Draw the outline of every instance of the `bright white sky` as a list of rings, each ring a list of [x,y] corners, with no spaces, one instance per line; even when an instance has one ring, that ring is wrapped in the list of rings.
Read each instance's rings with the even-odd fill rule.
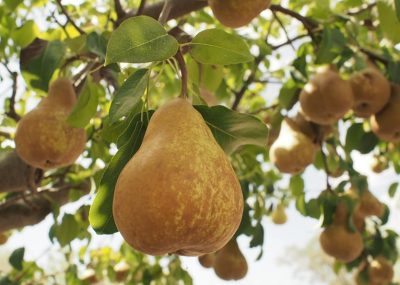
[[[260,250],[248,248],[249,242],[248,238],[239,238],[239,244],[249,262],[249,272],[245,279],[233,283],[239,285],[302,285],[306,284],[313,285],[326,285],[317,280],[313,284],[309,279],[304,280],[294,276],[294,272],[298,265],[296,261],[283,263],[281,259],[288,256],[290,247],[305,248],[309,242],[317,236],[320,231],[318,221],[303,217],[291,206],[287,213],[289,218],[287,224],[280,226],[273,225],[268,218],[264,218],[265,237],[264,256],[260,261],[254,262]],[[57,255],[57,248],[53,248],[53,252],[49,252],[45,255],[42,254],[51,246],[48,236],[48,232],[51,221],[49,217],[41,223],[35,226],[26,228],[13,236],[5,246],[0,246],[0,271],[8,267],[8,257],[12,250],[22,246],[26,247],[26,256],[30,259],[35,260],[42,255],[38,262],[48,268],[55,266],[59,268],[63,262]],[[369,177],[370,190],[385,202],[389,202],[392,212],[391,219],[389,223],[390,227],[400,232],[400,220],[392,218],[400,216],[399,207],[399,192],[395,199],[388,199],[387,190],[390,184],[398,180],[398,176],[391,170],[386,171],[378,176],[371,172],[369,168],[370,162],[370,156],[362,156],[355,153],[354,156],[356,169]],[[195,285],[218,285],[227,283],[218,279],[212,270],[202,268],[198,263],[196,258],[183,258],[184,267],[190,272],[193,277]],[[306,191],[311,196],[317,196],[320,191],[324,190],[325,184],[325,175],[311,167],[304,174],[306,182]],[[285,56],[280,57],[280,61],[271,61],[271,70],[276,70],[292,61],[294,54],[293,50],[288,48],[280,52]],[[100,236],[95,239],[98,244],[103,246],[118,245],[122,239],[117,235],[111,236]],[[269,102],[278,95],[279,86],[269,86],[263,95]],[[10,82],[6,80],[0,87],[1,94],[7,94]],[[295,34],[295,30],[288,26],[289,34]],[[4,70],[0,69],[0,75],[7,77]],[[313,276],[311,272],[305,276]],[[71,206],[66,210],[71,212]],[[34,107],[29,105],[28,109]]]

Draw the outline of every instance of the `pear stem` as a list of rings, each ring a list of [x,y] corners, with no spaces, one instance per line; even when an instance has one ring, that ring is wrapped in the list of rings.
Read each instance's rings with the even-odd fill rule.
[[[329,181],[330,173],[330,172],[328,164],[326,155],[323,148],[323,143],[320,143],[320,148],[325,171],[326,173],[326,184],[327,190],[332,191],[332,188]]]
[[[179,50],[175,56],[176,59],[181,72],[181,76],[182,84],[180,97],[185,98],[189,97],[188,96],[188,76],[186,64],[181,51]]]

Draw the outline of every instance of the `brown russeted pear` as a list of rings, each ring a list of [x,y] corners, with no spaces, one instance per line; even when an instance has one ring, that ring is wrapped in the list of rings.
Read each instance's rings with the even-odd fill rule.
[[[287,221],[287,216],[285,210],[285,206],[282,204],[278,204],[272,213],[271,217],[274,224],[281,225],[286,223]]]
[[[378,113],[371,117],[370,123],[372,131],[381,139],[388,142],[400,142],[400,89],[400,85],[393,85],[392,87],[391,96],[387,105]]]
[[[277,167],[280,172],[294,174],[302,171],[309,165],[313,163],[318,148],[313,143],[308,136],[302,133],[292,119],[288,118],[285,118],[281,125],[281,129],[278,138],[272,145],[269,151],[270,161]]]
[[[359,200],[359,210],[362,215],[366,217],[369,216],[374,216],[381,217],[384,215],[386,206],[378,200],[368,189],[365,189],[361,194],[354,188],[350,188],[348,192],[354,197],[357,197]]]
[[[392,280],[394,276],[394,274],[393,265],[385,258],[381,256],[378,256],[369,263],[368,268],[368,275],[370,280],[378,284],[389,284]]]
[[[298,127],[301,132],[309,137],[313,142],[318,144],[319,143],[326,140],[333,132],[333,126],[331,125],[320,125],[307,120],[302,110],[300,110],[293,119],[295,123]]]
[[[261,13],[261,12],[269,7],[271,3],[271,0],[207,0],[217,20],[227,27],[236,28],[244,26],[248,24]]]
[[[217,276],[224,280],[238,280],[243,279],[246,275],[248,270],[248,266],[247,262],[238,245],[235,239],[232,239],[228,244],[216,253],[214,264],[214,270]]]
[[[353,111],[356,116],[366,118],[372,115],[377,113],[382,110],[389,100],[390,96],[390,83],[377,68],[372,67],[368,67],[352,76],[349,81],[352,87],[354,98]]]
[[[203,267],[208,268],[212,268],[214,266],[215,258],[215,253],[209,253],[211,254],[206,254],[198,257],[199,262]]]
[[[84,129],[71,127],[66,121],[77,100],[73,86],[70,80],[64,78],[60,78],[51,83],[49,89],[48,96],[42,100],[38,106],[22,118],[18,125],[15,138],[16,150],[19,156],[27,163],[38,168],[47,169],[61,167],[73,164],[85,148],[86,140],[86,133]]]
[[[118,229],[127,243],[140,252],[152,255],[174,254],[192,256],[197,256],[214,252],[223,247],[233,236],[240,224],[243,211],[243,197],[240,185],[228,158],[217,142],[203,118],[186,99],[177,98],[160,107],[153,115],[150,121],[140,148],[126,165],[120,174],[116,184],[113,205],[113,214]]]
[[[325,253],[335,258],[340,261],[347,263],[352,261],[356,259],[362,252],[364,248],[363,240],[361,234],[357,231],[351,231],[348,226],[347,219],[348,221],[348,214],[347,210],[344,212],[342,207],[337,207],[333,223],[325,228],[325,230],[321,233],[319,241],[321,246]]]
[[[338,73],[330,68],[326,67],[319,70],[304,87],[300,94],[299,100],[304,114],[308,120],[321,125],[330,125],[334,124],[348,112],[353,105],[353,95],[351,86],[349,82],[342,79]]]

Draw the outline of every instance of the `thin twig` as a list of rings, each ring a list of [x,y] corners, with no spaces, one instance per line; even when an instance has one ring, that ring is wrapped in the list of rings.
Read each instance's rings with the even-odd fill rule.
[[[141,0],[141,1],[136,13],[136,16],[142,15],[145,7],[146,5],[146,0]]]
[[[63,5],[62,6],[61,0],[56,0],[56,1],[62,12],[66,17],[68,22],[81,34],[86,34],[85,31],[80,28],[73,20],[70,16],[68,12]]]
[[[6,65],[7,70],[9,71],[12,78],[13,83],[12,90],[12,94],[10,98],[9,109],[5,114],[9,117],[13,119],[17,122],[22,118],[16,113],[15,107],[17,90],[17,86],[18,74],[17,72],[12,72]]]
[[[300,14],[296,12],[278,5],[271,5],[270,9],[274,12],[279,12],[283,14],[285,14],[300,21],[309,32],[310,33],[319,26],[318,22],[310,18],[303,16]]]
[[[285,27],[285,26],[282,21],[278,16],[276,12],[274,11],[272,11],[273,14],[275,19],[276,19],[279,24],[284,32],[285,36],[286,36],[288,44],[290,44],[293,50],[296,51],[296,48],[294,46],[292,41],[289,36],[288,32]]]
[[[303,38],[311,36],[308,34],[301,34],[303,35],[299,35],[293,38],[289,39],[285,42],[282,43],[278,45],[272,46],[270,47],[274,50],[277,50],[287,45],[291,44],[293,47],[292,43],[296,41]]]
[[[159,17],[158,21],[163,25],[165,25],[168,20],[168,19],[173,7],[173,0],[165,0],[164,5]]]
[[[116,11],[117,16],[118,20],[120,20],[124,18],[125,18],[126,14],[127,14],[123,8],[121,4],[120,0],[114,0],[115,11]]]
[[[349,11],[347,14],[347,15],[352,16],[356,16],[363,13],[364,12],[368,11],[369,10],[370,10],[376,6],[377,6],[377,5],[376,1],[375,3],[371,3],[366,6],[364,6],[359,9],[355,11]]]
[[[266,111],[277,108],[278,106],[279,108],[279,104],[277,103],[275,104],[274,104],[270,106],[264,107],[254,111],[248,113],[248,114],[255,115],[260,113],[264,111]]]
[[[176,59],[179,67],[180,68],[182,85],[181,89],[181,93],[180,97],[185,98],[189,97],[188,96],[188,76],[186,64],[181,51],[179,50],[175,56]]]
[[[327,190],[331,191],[332,189],[332,188],[329,181],[330,173],[331,175],[329,168],[327,160],[327,157],[325,153],[323,148],[323,144],[321,142],[320,146],[320,150],[322,155],[322,159],[323,161],[324,167],[326,174],[326,184]]]

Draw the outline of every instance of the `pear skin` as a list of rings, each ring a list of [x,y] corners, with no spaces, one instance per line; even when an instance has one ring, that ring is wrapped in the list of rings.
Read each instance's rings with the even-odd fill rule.
[[[215,252],[224,246],[233,236],[240,224],[243,211],[243,196],[239,182],[227,157],[214,138],[203,118],[186,99],[177,98],[160,107],[153,115],[150,121],[140,148],[123,169],[116,183],[113,205],[114,218],[118,229],[127,243],[135,249],[146,254],[155,255],[174,254],[192,256],[197,256]]]
[[[374,173],[379,174],[381,173],[388,168],[389,164],[388,159],[384,156],[374,156],[371,163],[371,169]]]
[[[364,248],[362,237],[358,231],[354,232],[350,232],[350,231],[345,224],[339,224],[335,223],[330,225],[321,233],[320,238],[320,244],[325,253],[343,262],[347,263],[352,261],[356,259],[362,252]]]
[[[392,94],[387,105],[378,113],[371,117],[370,122],[372,131],[381,139],[388,142],[400,142],[400,87],[399,85],[397,85],[392,87]]]
[[[1,245],[5,244],[8,240],[8,236],[4,233],[0,233],[0,245]]]
[[[359,117],[366,118],[370,117],[372,115],[377,113],[382,110],[389,100],[391,91],[390,83],[377,68],[369,67],[357,73],[350,78],[350,83],[352,87],[354,96],[354,101],[353,110],[355,115]]]
[[[214,266],[215,258],[215,254],[213,253],[209,254],[206,254],[198,257],[199,263],[205,268],[212,268]]]
[[[272,145],[269,151],[270,161],[277,167],[280,172],[293,174],[301,172],[309,165],[313,163],[317,151],[317,147],[313,143],[307,136],[300,132],[294,122],[287,117],[282,123],[280,132],[278,138]]]
[[[216,253],[214,265],[214,269],[217,276],[224,280],[238,280],[242,279],[246,276],[248,269],[248,265],[246,260],[239,248],[237,242],[233,238],[226,246]]]
[[[332,134],[333,130],[333,126],[331,125],[319,125],[311,122],[307,120],[302,110],[301,109],[293,119],[296,124],[301,132],[309,137],[312,142],[317,143],[324,141]]]
[[[269,7],[271,3],[271,0],[253,0],[249,1],[239,0],[207,0],[212,10],[214,15],[217,19],[222,24],[228,27],[235,28],[241,27],[247,25],[263,11]]]
[[[366,189],[360,194],[358,193],[356,189],[352,188],[348,192],[352,192],[355,197],[358,197],[359,201],[360,201],[359,208],[360,213],[366,217],[369,216],[374,216],[381,217],[384,215],[385,211],[385,205],[378,200],[368,189]]]
[[[383,284],[390,283],[392,280],[394,276],[394,271],[393,266],[388,260],[381,256],[379,256],[372,260],[368,267],[368,275],[370,280],[378,284]]]
[[[301,92],[299,99],[301,107],[307,119],[317,124],[324,125],[330,125],[334,124],[346,114],[350,110],[353,105],[353,94],[351,86],[349,82],[342,79],[338,73],[328,68],[322,68],[317,72],[305,86]]]
[[[38,168],[44,169],[57,168],[73,164],[85,148],[86,140],[86,133],[84,129],[76,128],[69,126],[66,121],[77,100],[72,84],[68,79],[60,78],[55,81],[50,85],[48,97],[44,98],[37,107],[23,117],[18,125],[15,138],[16,150],[19,156],[28,164]]]
[[[274,224],[279,225],[285,224],[287,221],[287,216],[285,212],[285,208],[284,205],[280,204],[279,204],[272,213],[272,220]]]

